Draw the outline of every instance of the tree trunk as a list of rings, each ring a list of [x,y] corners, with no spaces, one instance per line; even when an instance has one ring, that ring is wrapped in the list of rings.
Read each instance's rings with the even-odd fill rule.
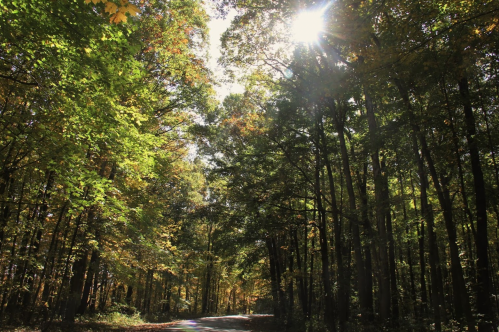
[[[78,309],[77,313],[81,315],[85,313],[86,309],[89,304],[89,297],[93,281],[95,276],[96,279],[100,261],[100,253],[99,249],[95,248],[92,251],[92,253],[86,279],[85,278],[85,283],[82,296],[81,303]]]
[[[382,321],[387,322],[391,320],[390,306],[391,302],[390,271],[389,257],[387,252],[388,246],[388,237],[389,237],[385,220],[389,210],[388,193],[385,184],[385,176],[380,164],[379,151],[380,139],[378,132],[374,111],[374,106],[371,97],[364,87],[364,91],[371,143],[373,143],[371,155],[373,171],[373,175],[375,188],[376,214],[379,243],[378,247],[380,260],[380,278],[379,282],[380,304],[380,316]]]
[[[470,331],[475,331],[474,320],[471,314],[471,310],[465,285],[464,278],[459,256],[459,249],[457,245],[457,236],[452,214],[452,203],[447,185],[448,180],[444,177],[439,179],[433,160],[426,142],[426,138],[416,122],[407,91],[400,80],[395,79],[396,84],[406,105],[408,113],[410,124],[414,134],[419,140],[422,154],[427,163],[428,167],[437,195],[442,211],[447,232],[451,259],[451,266],[454,307],[456,319],[461,322],[466,317],[467,324]]]
[[[212,225],[210,224],[208,232],[208,236],[207,259],[208,263],[207,266],[206,275],[203,292],[202,299],[202,313],[204,314],[208,313],[210,309],[209,305],[210,295],[211,280],[212,276],[213,263],[213,259],[211,251],[212,245],[211,241]]]
[[[303,276],[302,264],[300,251],[297,232],[297,228],[293,228],[291,232],[292,239],[294,247],[294,250],[296,254],[297,268],[299,272],[297,276],[298,291],[298,295],[302,310],[304,317],[307,313],[307,299],[306,295],[305,282]]]
[[[338,137],[340,146],[342,160],[343,172],[345,177],[349,204],[349,218],[351,226],[355,256],[357,275],[358,290],[361,313],[361,317],[366,325],[374,315],[371,310],[372,306],[369,302],[368,294],[373,292],[366,281],[366,273],[362,251],[356,201],[351,173],[349,158],[345,140],[343,115],[336,109],[336,102],[332,99],[330,99],[328,104]]]
[[[266,241],[269,257],[270,272],[271,280],[272,293],[273,303],[273,309],[274,317],[279,318],[281,317],[279,302],[279,296],[278,292],[279,284],[278,286],[276,267],[276,261],[273,246],[273,242],[271,238],[267,236]]]
[[[478,314],[483,318],[478,321],[479,332],[492,332],[494,329],[492,309],[490,298],[490,278],[488,254],[487,212],[487,203],[485,186],[478,148],[475,136],[476,136],[475,119],[470,98],[467,76],[463,75],[458,81],[459,89],[462,100],[466,125],[466,136],[470,155],[470,159],[474,182],[477,223],[476,233],[477,263],[477,277],[476,294]]]
[[[331,164],[329,157],[328,147],[322,123],[320,123],[319,128],[322,144],[323,158],[325,163],[328,176],[329,188],[331,199],[331,210],[333,219],[334,233],[334,244],[337,270],[338,290],[338,309],[339,327],[340,331],[346,329],[345,325],[348,319],[349,296],[347,292],[349,280],[345,276],[345,270],[343,263],[343,256],[342,252],[344,247],[341,234],[341,227],[338,207],[337,202],[335,186]]]
[[[82,296],[82,292],[84,284],[85,274],[88,257],[86,252],[81,255],[83,256],[77,258],[73,264],[73,275],[70,281],[70,290],[66,312],[64,319],[65,321],[73,323],[75,321],[76,311],[80,305]]]

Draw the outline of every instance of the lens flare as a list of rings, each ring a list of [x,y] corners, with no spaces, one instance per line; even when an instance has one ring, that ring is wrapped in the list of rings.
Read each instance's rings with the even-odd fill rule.
[[[308,43],[312,43],[317,41],[320,35],[324,29],[324,16],[323,18],[324,10],[319,10],[317,11],[304,11],[297,15],[293,23],[292,28],[292,36],[293,40],[297,42]]]

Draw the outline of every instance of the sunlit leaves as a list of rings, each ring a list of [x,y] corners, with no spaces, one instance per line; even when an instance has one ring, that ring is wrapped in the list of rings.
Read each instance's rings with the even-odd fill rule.
[[[105,11],[111,15],[113,15],[118,10],[118,6],[112,2],[107,2],[105,7]]]
[[[111,23],[116,23],[116,24],[127,21],[126,13],[134,16],[138,15],[142,11],[138,7],[130,3],[126,0],[121,0],[119,5],[111,1],[105,0],[85,0],[85,3],[88,4],[91,2],[94,4],[102,3],[106,5],[104,11],[111,17],[109,19]]]
[[[62,1],[15,1],[2,4],[2,25],[0,55],[5,66],[0,66],[0,100],[3,106],[0,124],[1,189],[8,181],[10,193],[1,192],[1,210],[6,206],[19,209],[18,220],[13,213],[1,221],[1,230],[10,241],[0,255],[2,265],[10,259],[10,251],[19,248],[15,235],[19,223],[29,232],[37,227],[38,220],[29,219],[29,209],[40,204],[39,192],[46,186],[47,174],[52,174],[54,183],[46,204],[49,215],[41,236],[44,244],[49,243],[53,235],[66,249],[71,243],[70,234],[75,233],[79,248],[98,248],[112,271],[121,277],[134,266],[140,269],[153,266],[171,269],[174,241],[182,214],[193,209],[202,195],[202,175],[186,161],[189,138],[186,129],[194,110],[199,111],[207,106],[209,98],[207,72],[192,47],[202,47],[206,15],[197,1],[148,1],[137,6],[127,1],[92,0],[69,5]],[[55,230],[59,214],[67,232]],[[42,261],[46,257],[48,248],[42,247],[40,255]]]

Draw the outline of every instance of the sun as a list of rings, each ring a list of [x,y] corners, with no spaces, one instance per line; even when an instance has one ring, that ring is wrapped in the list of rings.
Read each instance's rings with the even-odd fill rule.
[[[322,9],[318,11],[306,11],[302,12],[296,16],[294,21],[292,25],[292,30],[291,30],[293,41],[300,43],[312,43],[317,41],[320,35],[324,28],[324,20],[323,16],[324,12]]]

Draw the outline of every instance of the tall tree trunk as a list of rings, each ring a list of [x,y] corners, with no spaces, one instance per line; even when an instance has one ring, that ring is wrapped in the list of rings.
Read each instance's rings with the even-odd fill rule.
[[[301,306],[304,317],[307,313],[307,299],[306,295],[305,282],[303,276],[302,264],[299,244],[298,237],[298,233],[296,228],[292,228],[291,234],[294,247],[294,250],[296,254],[297,268],[299,272],[297,276],[298,292],[299,299]],[[305,263],[306,265],[306,260]]]
[[[82,292],[84,284],[84,280],[88,256],[85,251],[81,256],[77,258],[73,264],[73,275],[70,281],[70,291],[65,315],[64,320],[71,323],[75,321],[76,311],[79,306],[81,302]]]
[[[346,269],[344,268],[343,261],[343,256],[342,252],[344,247],[341,234],[341,227],[337,202],[335,186],[331,164],[329,157],[328,146],[325,135],[323,124],[319,124],[320,137],[322,144],[323,157],[326,167],[328,176],[329,188],[331,199],[331,208],[333,220],[334,232],[334,243],[337,270],[338,290],[338,309],[339,327],[340,331],[345,329],[345,325],[348,319],[349,296],[347,291],[348,287],[347,283],[349,281],[345,276]]]
[[[285,262],[281,262],[278,249],[277,240],[276,236],[271,238],[272,243],[272,247],[274,254],[274,259],[276,270],[276,281],[278,288],[279,310],[282,318],[286,318],[286,307],[285,294],[284,290],[282,286],[283,285],[282,278],[282,271],[284,270]]]
[[[287,321],[288,325],[291,324],[294,319],[293,314],[294,314],[293,309],[294,311],[294,278],[292,277],[295,273],[294,268],[294,254],[293,256],[294,249],[292,245],[290,247],[290,252],[288,255],[288,269],[289,275],[287,289],[288,306],[287,307]]]
[[[133,286],[129,285],[127,287],[127,291],[125,301],[127,305],[131,305],[132,301],[133,290]]]
[[[367,179],[368,165],[366,161],[363,166],[363,171],[362,176],[358,170],[357,173],[360,202],[361,218],[364,231],[367,235],[368,240],[363,247],[365,254],[365,270],[366,290],[373,290],[373,278],[372,253],[377,253],[373,239],[373,232],[369,217],[368,210],[369,212],[367,189]],[[368,317],[362,318],[370,323],[374,320],[373,293],[372,291],[366,291],[366,301]]]
[[[473,236],[476,237],[476,234],[474,226],[472,213],[469,207],[468,200],[468,196],[467,191],[465,185],[464,175],[459,148],[459,139],[455,128],[453,119],[455,116],[452,111],[447,91],[445,79],[443,78],[441,83],[442,87],[441,90],[444,95],[446,108],[449,119],[447,123],[449,125],[452,135],[452,139],[454,147],[454,153],[457,166],[460,186],[460,191],[464,209],[465,213],[468,218],[468,223],[471,227],[473,231]],[[471,245],[469,245],[468,253],[468,260],[471,266],[471,273],[475,278],[475,262],[473,258]],[[469,227],[467,224],[467,228]]]
[[[147,291],[148,296],[146,297],[146,301],[145,312],[148,314],[152,313],[151,312],[151,302],[153,291],[154,271],[154,269],[149,269],[148,274],[149,284],[148,293]]]
[[[387,196],[388,196],[387,190],[383,173],[381,166],[379,155],[380,138],[378,132],[374,111],[374,107],[371,96],[364,87],[364,92],[366,104],[367,115],[370,135],[370,139],[372,144],[371,153],[375,190],[376,214],[379,241],[378,250],[380,261],[380,278],[379,282],[380,304],[380,316],[383,322],[389,322],[392,317],[390,311],[391,303],[390,270],[389,257],[387,252],[388,246],[388,233],[386,223],[386,217],[389,212]]]
[[[310,266],[309,285],[309,289],[308,296],[309,294],[308,306],[307,319],[310,321],[312,317],[312,311],[314,295],[314,291],[313,287],[314,283],[314,272],[315,250],[315,234],[313,234],[311,242]],[[316,203],[314,199],[314,203],[313,216],[312,220],[316,221]],[[312,229],[312,233],[316,233],[313,231]]]
[[[408,93],[403,84],[400,80],[395,79],[396,84],[406,105],[407,110],[411,127],[414,133],[419,140],[422,154],[427,163],[428,167],[437,195],[442,211],[449,241],[449,245],[451,261],[451,265],[454,307],[456,319],[461,322],[465,317],[469,331],[475,331],[475,327],[468,298],[468,294],[465,285],[463,273],[459,255],[459,249],[457,243],[457,236],[452,214],[452,203],[447,185],[448,179],[445,178],[439,179],[434,163],[427,144],[425,135],[420,129],[417,123],[409,100]]]
[[[89,304],[89,297],[92,285],[94,280],[94,275],[96,278],[100,260],[100,253],[99,249],[95,248],[92,251],[90,262],[83,290],[80,307],[78,307],[77,314],[82,315],[84,314]]]
[[[318,147],[316,147],[315,158],[316,158],[315,175],[315,192],[317,204],[318,216],[319,220],[318,224],[322,269],[322,281],[324,289],[325,315],[324,313],[326,325],[330,331],[336,331],[335,314],[334,309],[332,288],[330,283],[329,260],[328,254],[327,231],[326,214],[322,204],[322,196],[320,182],[320,171],[322,167],[320,153]],[[317,142],[319,142],[319,135],[317,135]]]
[[[46,184],[44,189],[40,196],[41,202],[37,215],[37,221],[36,225],[37,229],[35,233],[36,235],[32,242],[31,259],[32,263],[28,264],[27,272],[25,278],[26,278],[25,291],[23,301],[23,306],[26,313],[25,323],[28,324],[31,318],[34,304],[36,298],[32,300],[34,294],[33,289],[35,279],[39,273],[36,267],[37,263],[40,258],[39,252],[41,239],[43,234],[44,224],[48,214],[48,202],[54,181],[54,172],[48,170]]]
[[[391,307],[392,309],[392,317],[395,326],[398,326],[399,314],[399,302],[398,304],[399,297],[397,285],[397,280],[396,271],[397,271],[395,255],[395,242],[393,234],[391,213],[392,213],[389,204],[386,213],[386,228],[388,240],[388,253],[390,276]],[[384,201],[389,203],[389,192],[388,175],[384,175]],[[381,165],[382,169],[386,169],[386,165],[382,159]],[[385,170],[385,174],[387,173]]]
[[[266,239],[266,243],[268,251],[269,257],[270,272],[273,304],[273,309],[274,317],[281,318],[281,315],[279,301],[279,287],[277,279],[276,262],[274,251],[272,238],[268,237]]]
[[[413,248],[410,234],[412,233],[411,226],[407,213],[405,198],[406,194],[405,195],[404,181],[403,176],[401,170],[398,173],[398,180],[400,187],[400,192],[403,217],[404,224],[406,225],[406,230],[407,242],[406,246],[407,258],[407,262],[409,269],[410,285],[410,289],[411,307],[410,312],[415,313],[414,317],[417,318],[417,311],[415,306],[417,299],[416,294],[415,279],[413,265],[413,256],[412,252]],[[399,159],[397,154],[397,163],[400,163]]]
[[[368,294],[372,292],[366,280],[366,272],[364,262],[362,255],[362,250],[356,201],[350,167],[350,163],[344,135],[344,121],[343,116],[337,108],[335,100],[330,98],[328,105],[335,127],[339,139],[343,170],[345,178],[348,196],[349,208],[349,212],[348,216],[351,224],[352,234],[355,256],[357,275],[358,290],[361,313],[361,317],[366,325],[374,315],[371,310],[372,306],[369,302]]]
[[[470,159],[474,182],[477,224],[476,239],[475,239],[477,251],[477,283],[476,290],[477,308],[479,315],[484,317],[478,321],[479,332],[492,332],[494,329],[492,309],[490,298],[490,278],[488,252],[487,213],[487,203],[484,179],[480,160],[479,151],[475,137],[476,135],[475,119],[470,98],[467,76],[463,74],[458,83],[463,105],[466,127],[466,136],[470,155]]]
[[[213,264],[213,259],[211,251],[212,245],[212,225],[210,224],[208,232],[208,239],[207,258],[208,262],[207,266],[206,275],[203,291],[202,300],[202,313],[205,314],[209,312],[209,299],[212,274]]]

